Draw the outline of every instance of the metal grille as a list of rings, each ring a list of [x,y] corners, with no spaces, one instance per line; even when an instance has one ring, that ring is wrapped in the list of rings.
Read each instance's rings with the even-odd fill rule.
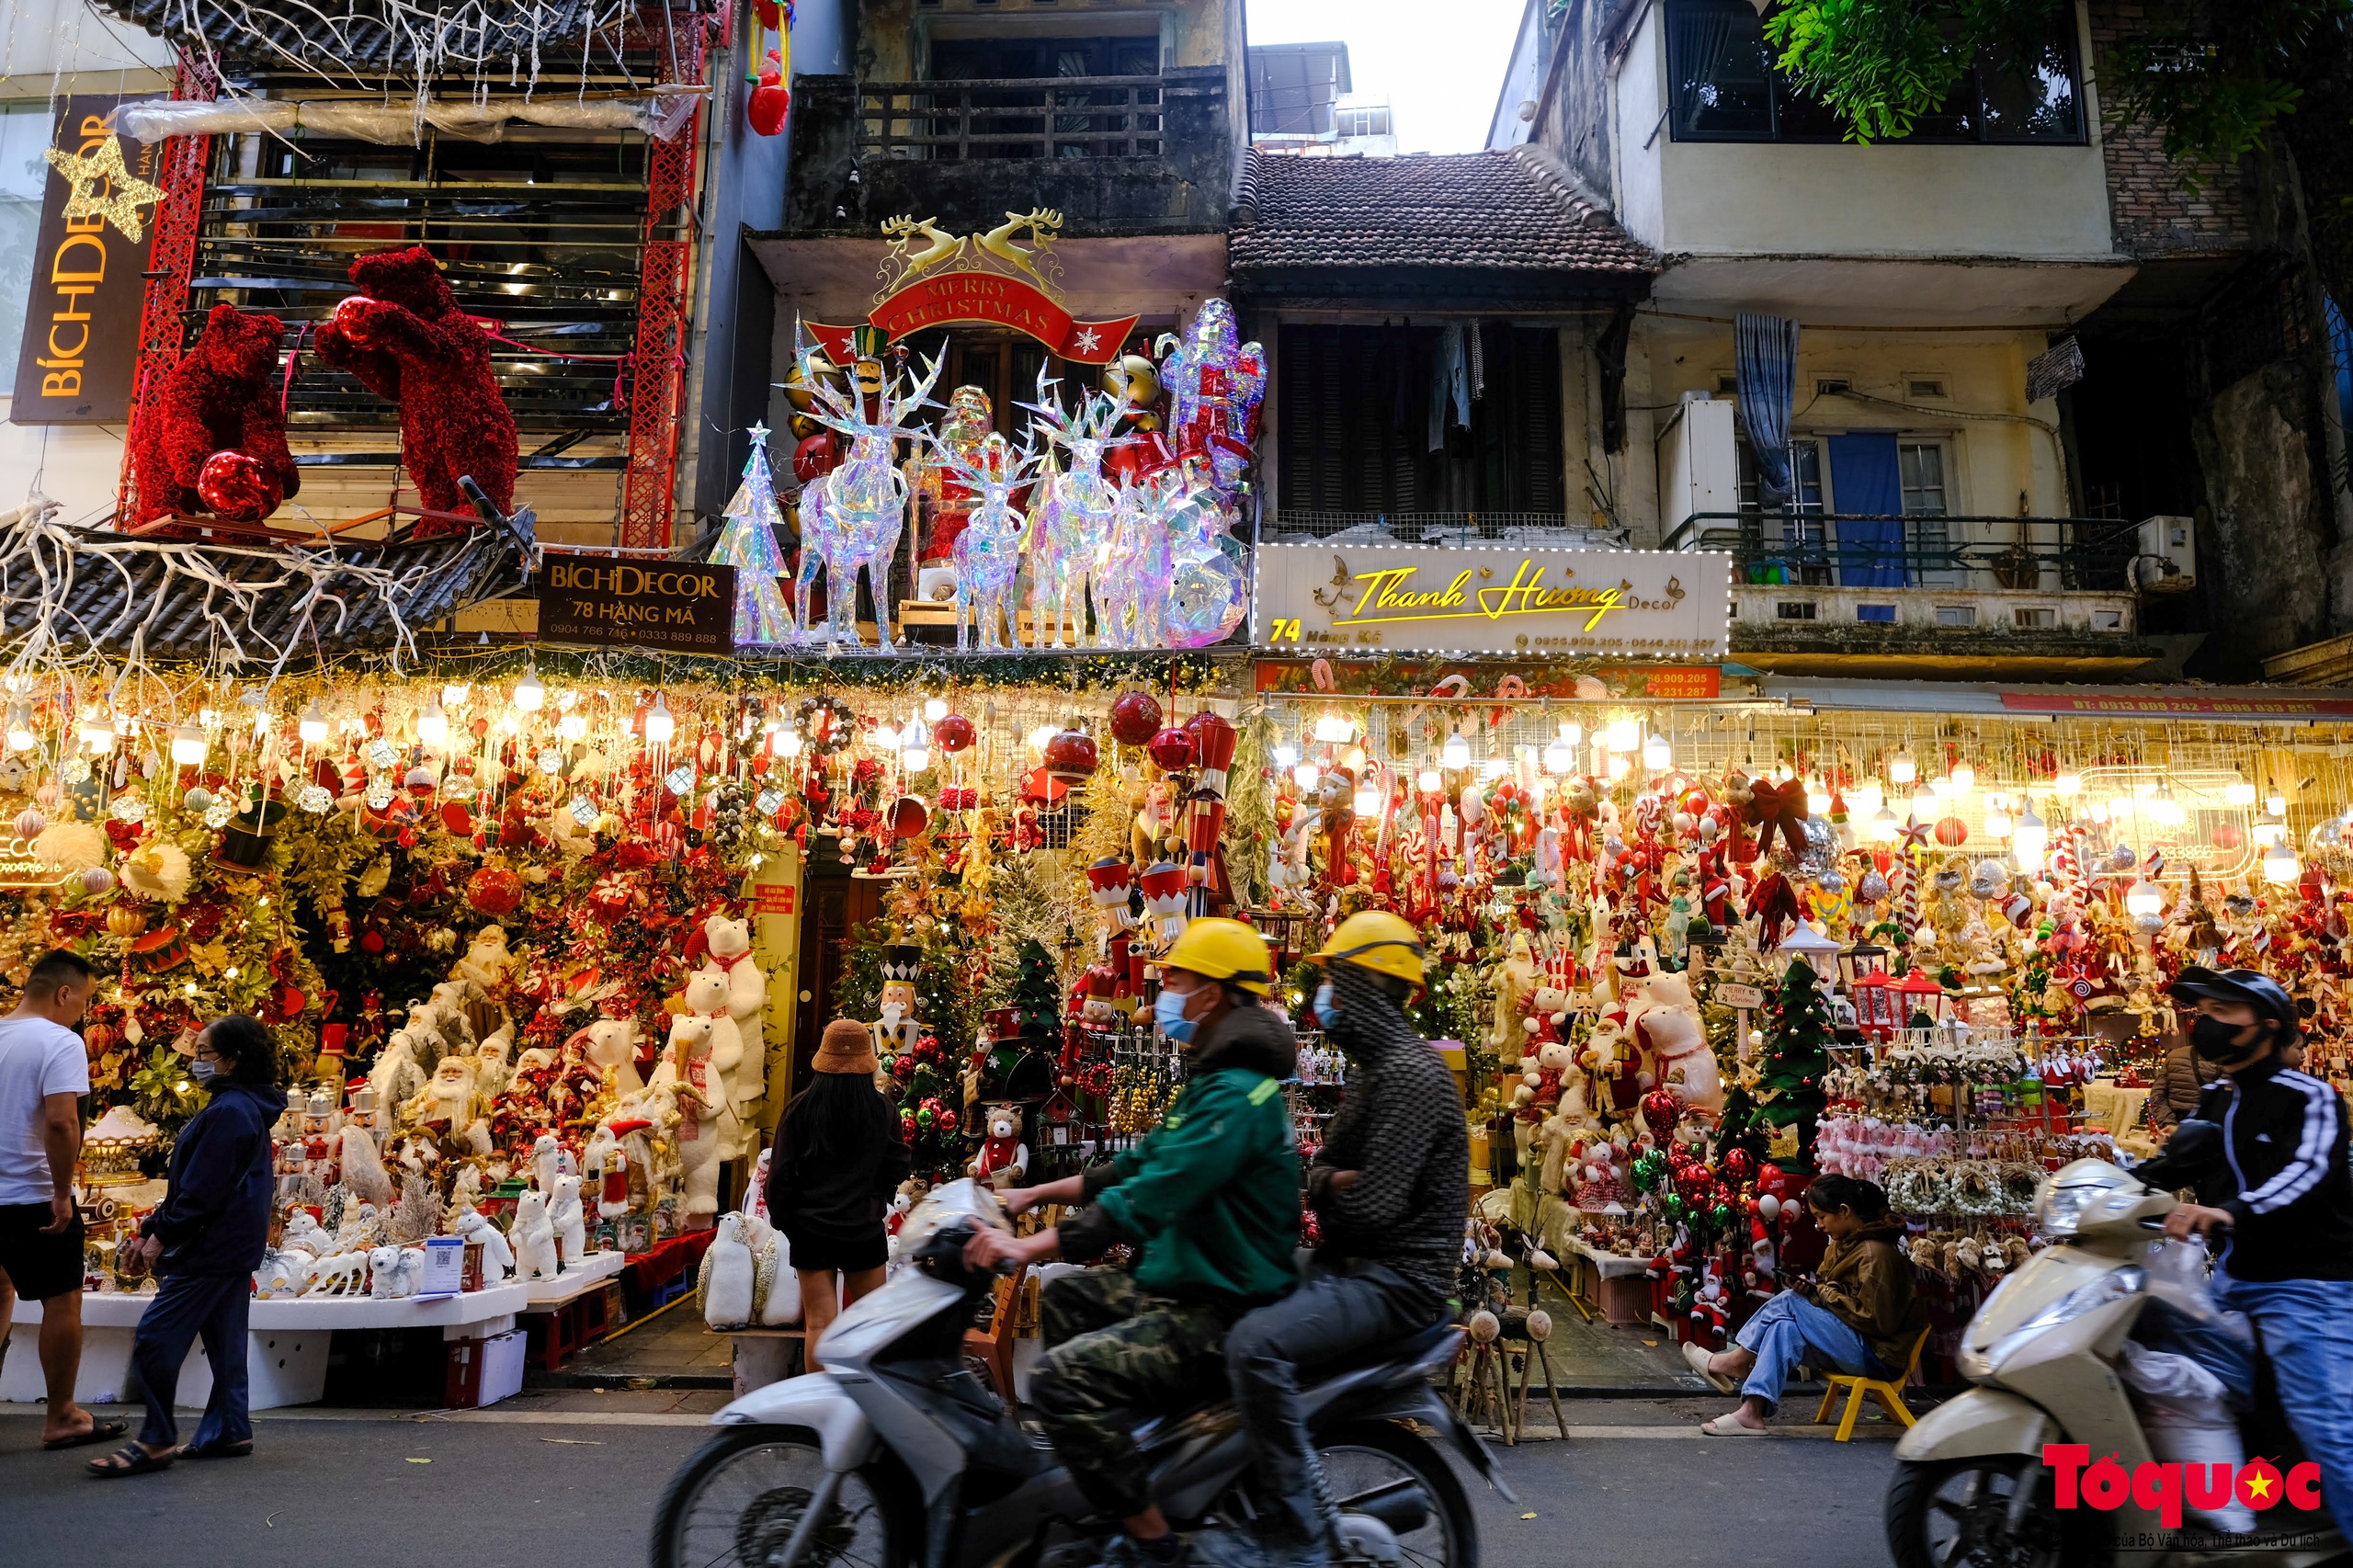
[[[1162,153],[1163,77],[1145,75],[863,84],[858,89],[858,154],[913,161],[970,161],[990,159],[1158,157]]]
[[[621,520],[621,545],[631,548],[662,548],[670,545],[678,428],[683,412],[689,293],[692,280],[697,153],[703,112],[699,108],[676,138],[649,144],[635,356],[637,390],[630,411],[629,468]],[[664,74],[666,81],[698,85],[704,80],[706,57],[701,29],[695,29],[693,46],[674,51]]]
[[[156,163],[165,199],[158,204],[142,306],[140,357],[135,370],[124,452],[136,451],[144,422],[153,416],[165,379],[179,361],[187,339],[184,314],[189,300],[191,273],[197,244],[210,138],[199,136],[166,140]],[[183,52],[171,96],[177,100],[211,100],[218,93],[218,78],[210,66]],[[118,486],[118,517],[130,517],[137,506],[135,475],[126,454]]]

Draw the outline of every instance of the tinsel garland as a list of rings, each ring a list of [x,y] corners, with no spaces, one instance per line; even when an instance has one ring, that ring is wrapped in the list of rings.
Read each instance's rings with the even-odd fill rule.
[[[1277,834],[1273,753],[1279,728],[1265,704],[1257,704],[1245,714],[1229,775],[1228,808],[1223,837],[1226,868],[1245,907],[1265,907],[1269,896],[1269,857]]]

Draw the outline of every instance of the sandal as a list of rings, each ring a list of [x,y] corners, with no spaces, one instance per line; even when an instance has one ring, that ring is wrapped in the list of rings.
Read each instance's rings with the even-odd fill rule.
[[[250,1457],[253,1450],[252,1441],[248,1439],[236,1442],[216,1442],[183,1447],[177,1457],[199,1460]]]
[[[1708,1436],[1758,1437],[1770,1435],[1769,1428],[1747,1426],[1729,1415],[1713,1418],[1700,1424],[1700,1431]]]
[[[1739,1384],[1730,1378],[1709,1369],[1713,1356],[1694,1341],[1685,1340],[1681,1347],[1683,1357],[1688,1366],[1721,1393],[1731,1395],[1739,1392]]]
[[[122,1437],[127,1431],[127,1424],[123,1421],[94,1417],[91,1428],[85,1432],[59,1438],[44,1440],[42,1447],[45,1451],[54,1451],[111,1440]]]
[[[168,1450],[159,1455],[149,1454],[138,1442],[131,1442],[105,1459],[89,1461],[86,1467],[90,1474],[102,1478],[115,1478],[157,1471],[170,1468],[177,1457],[177,1450]]]

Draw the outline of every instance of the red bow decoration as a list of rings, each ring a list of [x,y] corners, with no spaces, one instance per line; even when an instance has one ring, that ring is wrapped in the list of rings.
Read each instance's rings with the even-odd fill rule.
[[[1778,947],[1783,929],[1795,926],[1802,913],[1795,892],[1785,877],[1777,871],[1768,871],[1754,885],[1748,903],[1749,913],[1759,917],[1761,940],[1767,948]]]
[[[1808,819],[1805,788],[1802,780],[1794,779],[1778,787],[1765,779],[1752,782],[1748,812],[1757,827],[1758,854],[1769,854],[1776,831],[1779,831],[1792,858],[1802,856],[1806,846],[1802,824]]]

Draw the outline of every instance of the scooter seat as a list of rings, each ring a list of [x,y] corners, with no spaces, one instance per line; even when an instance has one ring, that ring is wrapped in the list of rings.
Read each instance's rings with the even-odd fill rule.
[[[1384,1340],[1365,1346],[1314,1369],[1313,1381],[1317,1382],[1375,1365],[1387,1364],[1410,1365],[1438,1354],[1460,1330],[1451,1321],[1439,1321],[1400,1340]]]

